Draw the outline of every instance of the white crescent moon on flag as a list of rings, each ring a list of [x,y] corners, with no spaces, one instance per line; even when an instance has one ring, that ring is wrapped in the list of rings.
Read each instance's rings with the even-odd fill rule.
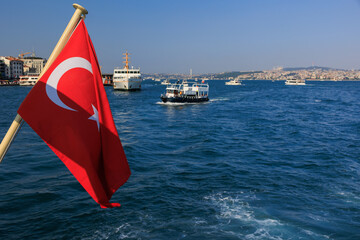
[[[60,107],[73,111],[77,111],[65,105],[61,100],[60,100],[57,89],[58,84],[62,76],[68,71],[74,68],[82,68],[87,70],[93,74],[91,64],[88,60],[80,57],[73,57],[68,59],[67,59],[60,63],[54,70],[49,77],[47,82],[46,85],[46,93],[50,100]]]

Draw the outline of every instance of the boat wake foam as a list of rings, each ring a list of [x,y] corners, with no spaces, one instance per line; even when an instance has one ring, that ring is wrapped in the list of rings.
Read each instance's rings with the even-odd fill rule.
[[[219,97],[221,98],[216,98],[208,100],[211,102],[225,101],[229,101],[231,99],[227,98],[223,98]]]
[[[217,218],[220,222],[218,225],[223,229],[229,230],[238,237],[244,239],[274,239],[278,240],[282,239],[299,238],[307,239],[316,237],[316,239],[330,239],[329,236],[319,234],[312,231],[288,224],[269,216],[265,210],[259,207],[252,207],[249,203],[257,199],[254,194],[247,194],[242,192],[238,193],[231,193],[223,192],[204,197],[206,202],[207,200],[218,209]],[[239,225],[242,230],[239,231]]]
[[[199,102],[187,103],[183,103],[167,102],[165,103],[161,101],[157,102],[156,103],[156,104],[168,106],[176,106],[191,105],[201,104],[205,104],[208,102]]]

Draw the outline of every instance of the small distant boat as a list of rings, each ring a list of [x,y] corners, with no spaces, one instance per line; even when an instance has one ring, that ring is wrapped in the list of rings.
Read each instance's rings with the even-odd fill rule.
[[[285,81],[285,85],[306,85],[305,80],[306,79],[288,79]]]
[[[125,61],[124,60],[125,65],[124,68],[116,68],[114,69],[113,80],[113,86],[114,90],[122,90],[129,91],[140,90],[141,88],[141,84],[142,80],[140,70],[140,68],[129,68],[129,60],[128,62],[129,56],[128,58],[129,53],[126,52],[124,57]]]
[[[170,83],[171,82],[167,79],[166,79],[160,83],[163,85],[169,85]]]
[[[166,93],[161,95],[161,100],[165,103],[169,102],[174,103],[189,103],[204,102],[209,100],[208,96],[209,90],[209,85],[204,83],[190,82],[188,81],[180,83],[179,82],[175,84],[169,84],[166,89]]]
[[[225,81],[225,85],[242,85],[242,81],[238,79],[236,79],[226,82]]]
[[[0,86],[15,86],[19,85],[18,81],[16,80],[12,81],[6,80],[0,80]]]
[[[20,86],[34,86],[36,83],[38,79],[39,75],[40,74],[30,74],[28,75],[24,75],[20,76],[19,83]]]
[[[113,75],[111,74],[102,74],[102,81],[104,86],[113,86],[113,81],[112,79]]]

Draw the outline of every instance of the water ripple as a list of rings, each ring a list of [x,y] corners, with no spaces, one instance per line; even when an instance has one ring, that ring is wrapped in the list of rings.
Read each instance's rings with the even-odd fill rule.
[[[203,104],[161,104],[159,97],[166,87],[147,80],[139,92],[116,92],[107,86],[106,90],[117,128],[132,171],[129,181],[114,194],[113,200],[122,204],[121,208],[104,210],[98,207],[55,155],[28,126],[24,125],[0,167],[0,239],[215,239],[359,239],[360,219],[360,149],[360,99],[358,82],[313,82],[302,88],[285,86],[284,82],[246,81],[244,86],[238,87],[225,86],[224,81],[210,81],[210,102]],[[29,88],[0,88],[1,109],[0,130],[5,133]]]

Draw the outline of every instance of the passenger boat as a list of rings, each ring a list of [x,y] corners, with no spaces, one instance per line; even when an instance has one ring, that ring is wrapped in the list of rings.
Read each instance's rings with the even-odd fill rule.
[[[160,83],[163,85],[169,85],[170,83],[171,82],[167,79],[166,79]]]
[[[288,79],[285,81],[285,85],[306,85],[305,80],[306,79],[297,79],[291,78],[293,79]]]
[[[0,86],[15,86],[19,85],[18,81],[16,80],[12,81],[6,80],[0,80]]]
[[[224,83],[226,84],[224,85],[242,85],[242,84],[241,80],[237,79],[232,80]]]
[[[161,100],[165,103],[169,102],[174,103],[189,103],[204,102],[209,100],[208,96],[209,90],[209,85],[204,83],[204,80],[202,83],[192,82],[188,81],[180,83],[178,82],[174,84],[169,84],[166,89],[166,93],[161,95]]]
[[[125,61],[124,60],[125,65],[124,68],[116,68],[114,69],[113,80],[113,86],[114,90],[120,90],[129,91],[140,90],[141,88],[142,79],[141,77],[140,68],[129,68],[129,56],[128,58],[129,53],[126,52],[124,57]]]
[[[24,75],[20,76],[19,83],[20,86],[34,86],[36,83],[38,79],[39,75],[40,74],[27,74],[29,75]]]

